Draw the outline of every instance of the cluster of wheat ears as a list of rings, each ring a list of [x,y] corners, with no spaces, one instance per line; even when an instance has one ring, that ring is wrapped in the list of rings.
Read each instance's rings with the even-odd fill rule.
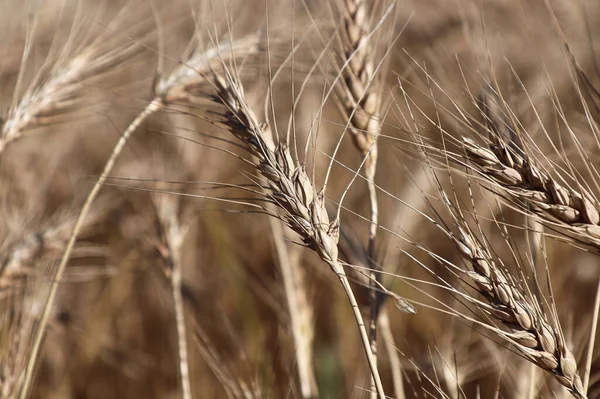
[[[308,0],[262,1],[130,1],[34,0],[0,4],[3,39],[0,68],[0,397],[182,397],[262,397],[479,398],[597,397],[600,371],[595,340],[600,300],[600,220],[599,177],[600,72],[594,47],[595,23],[600,21],[600,8],[591,1],[466,1]]]

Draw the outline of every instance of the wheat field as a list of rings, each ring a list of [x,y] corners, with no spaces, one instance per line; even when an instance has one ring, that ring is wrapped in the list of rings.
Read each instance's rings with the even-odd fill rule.
[[[596,344],[600,291],[600,3],[590,0],[95,0],[3,0],[0,7],[0,398],[518,398],[600,398],[600,351]]]

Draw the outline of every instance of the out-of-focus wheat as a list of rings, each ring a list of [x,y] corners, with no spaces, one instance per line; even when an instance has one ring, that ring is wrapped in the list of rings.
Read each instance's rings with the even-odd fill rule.
[[[369,36],[373,17],[369,3],[364,0],[346,0],[342,9],[344,23],[342,33],[343,52],[341,73],[344,78],[341,82],[337,92],[345,116],[348,121],[353,142],[365,159],[364,168],[367,182],[371,212],[369,234],[368,254],[373,270],[370,274],[370,307],[369,336],[373,355],[377,358],[377,323],[380,297],[377,293],[377,282],[381,281],[381,275],[377,271],[377,263],[374,258],[375,254],[375,242],[378,226],[378,202],[375,181],[378,153],[376,137],[380,132],[379,109],[381,101],[375,79],[376,68],[373,53],[373,41],[369,42]]]
[[[44,66],[27,88],[10,107],[4,120],[0,120],[0,154],[11,143],[21,138],[27,133],[37,128],[75,119],[75,113],[90,105],[87,97],[97,83],[118,71],[123,63],[129,60],[141,50],[141,46],[138,42],[125,40],[112,29],[124,28],[124,19],[127,15],[127,7],[113,22],[109,29],[104,29],[102,33],[88,43],[69,42],[63,50],[56,55],[57,59],[50,67]],[[26,46],[23,56],[25,66],[31,49]],[[81,24],[90,23],[91,17],[83,15]],[[85,37],[85,29],[76,28],[72,30]],[[52,63],[48,59],[47,64]]]
[[[64,217],[46,224],[47,226],[27,235],[20,241],[9,243],[0,249],[0,296],[9,298],[9,306],[14,305],[6,314],[6,319],[1,321],[3,333],[7,338],[0,347],[0,398],[15,398],[20,385],[31,348],[30,336],[36,322],[36,316],[33,309],[38,308],[43,301],[43,289],[36,293],[32,288],[37,278],[43,281],[45,277],[36,267],[45,260],[54,258],[63,252],[67,244],[70,232],[75,222],[74,217]],[[103,218],[105,213],[110,213],[111,206],[104,202],[90,216],[83,228],[83,232],[90,232]]]
[[[33,370],[36,362],[51,308],[55,300],[58,284],[61,280],[77,238],[96,198],[109,175],[112,171],[117,160],[131,136],[146,119],[164,107],[171,105],[170,101],[181,99],[181,94],[187,90],[191,90],[197,86],[199,82],[204,82],[202,71],[211,70],[210,62],[216,57],[220,57],[220,53],[209,50],[210,56],[198,57],[203,63],[199,65],[185,65],[185,68],[194,68],[196,73],[196,80],[190,79],[188,74],[182,73],[178,74],[187,84],[179,86],[179,80],[172,80],[169,85],[163,85],[157,97],[151,100],[139,115],[132,121],[116,144],[111,155],[105,165],[102,173],[89,194],[81,211],[75,223],[70,237],[66,245],[65,250],[57,269],[55,278],[51,285],[48,299],[44,307],[40,324],[36,333],[31,356],[28,362],[24,384],[21,390],[20,397],[24,399],[27,395],[31,381]],[[181,87],[183,91],[170,92],[171,88]],[[155,87],[154,92],[158,92]]]
[[[178,340],[178,358],[181,390],[182,399],[192,399],[192,394],[188,356],[187,341],[184,304],[182,294],[182,247],[185,236],[185,229],[181,224],[179,215],[180,211],[179,200],[176,196],[167,194],[154,194],[153,200],[156,211],[156,217],[159,231],[161,246],[160,251],[165,262],[165,272],[171,283],[173,303],[175,315]]]

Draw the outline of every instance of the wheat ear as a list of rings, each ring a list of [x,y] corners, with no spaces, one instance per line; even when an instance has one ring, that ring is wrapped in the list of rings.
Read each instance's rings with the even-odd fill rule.
[[[492,145],[491,148],[487,148],[468,138],[463,138],[463,144],[467,157],[486,179],[505,189],[510,196],[530,205],[532,211],[551,223],[558,223],[584,242],[600,249],[600,215],[598,210],[600,206],[588,190],[582,187],[576,190],[562,184],[532,161],[512,152],[503,144]]]
[[[23,137],[31,129],[53,123],[58,120],[66,113],[74,109],[80,108],[84,96],[98,80],[119,69],[119,65],[130,59],[140,51],[141,47],[137,42],[129,42],[124,44],[114,43],[119,38],[110,31],[113,27],[107,29],[108,34],[101,35],[72,54],[68,54],[68,50],[63,50],[56,62],[49,70],[43,67],[27,90],[21,95],[20,99],[12,104],[3,123],[0,119],[0,155],[7,146]],[[115,19],[114,23],[122,23],[121,19],[127,12],[123,9],[123,15]],[[29,54],[30,48],[26,47],[23,57],[25,62]]]
[[[66,238],[62,236],[62,225],[57,228],[52,227],[38,231],[27,236],[21,241],[10,246],[0,253],[0,290],[14,286],[17,280],[28,275],[32,272],[36,262],[43,254],[52,248],[58,248],[62,249],[66,243]]]
[[[245,144],[246,149],[256,157],[255,167],[266,180],[270,195],[284,213],[281,217],[303,240],[306,245],[317,253],[323,261],[327,263],[338,277],[351,305],[378,395],[383,399],[385,395],[375,360],[372,353],[368,335],[357,303],[348,279],[338,258],[339,220],[330,221],[325,206],[325,193],[316,191],[303,166],[294,161],[286,143],[275,145],[268,125],[259,122],[253,112],[246,104],[242,88],[225,69],[224,77],[214,73],[214,84],[218,94],[212,99],[226,108],[220,115],[213,114],[213,122],[225,128]]]
[[[35,264],[49,254],[63,253],[69,238],[69,234],[75,224],[75,219],[70,217],[62,217],[59,219],[54,219],[45,226],[41,228],[29,233],[20,240],[9,244],[0,250],[0,292],[4,289],[18,285],[16,282],[21,278],[29,276],[34,270]],[[82,229],[89,230],[103,219],[104,217],[102,212],[92,212]]]
[[[203,52],[197,52],[191,56],[187,62],[182,64],[167,77],[158,81],[156,92],[163,102],[168,104],[177,102],[194,103],[193,99],[203,93],[211,83],[205,76],[208,71],[222,64],[235,63],[241,60],[246,60],[261,53],[262,49],[258,35],[250,35],[234,41],[227,41],[220,45]],[[312,326],[310,310],[307,306],[301,306],[303,297],[306,300],[303,284],[299,275],[300,271],[291,266],[287,249],[282,239],[282,229],[278,221],[272,219],[271,223],[278,261],[284,283],[287,304],[290,313],[291,325],[298,364],[298,371],[301,390],[303,397],[312,397],[317,396],[317,389],[314,375],[312,369]]]
[[[375,180],[378,152],[376,138],[381,128],[378,115],[380,103],[379,94],[372,84],[375,74],[375,63],[371,49],[367,44],[371,27],[370,21],[371,15],[369,4],[364,0],[345,0],[344,15],[344,27],[342,37],[344,46],[343,51],[343,63],[348,65],[342,69],[343,83],[337,93],[345,116],[349,119],[351,136],[355,146],[360,152],[362,157],[366,157],[364,167],[371,210],[368,249],[368,254],[370,261],[370,291],[369,295],[370,309],[369,338],[373,356],[377,358],[377,324],[380,298],[378,294],[377,285],[381,278],[375,258],[375,242],[378,224],[378,204]]]
[[[456,235],[449,233],[450,238],[456,246],[460,254],[473,268],[467,273],[476,288],[489,304],[488,313],[508,327],[510,333],[498,332],[502,338],[512,343],[518,353],[539,367],[553,375],[555,379],[568,389],[574,397],[581,399],[586,397],[578,371],[574,356],[567,346],[559,325],[548,320],[542,306],[528,290],[524,288],[508,273],[503,265],[497,263],[486,246],[475,236],[463,217],[443,191],[441,197],[451,214],[459,233]]]
[[[497,186],[505,190],[511,198],[517,200],[517,205],[525,204],[521,209],[536,213],[543,221],[563,228],[576,238],[587,244],[600,249],[600,204],[588,190],[580,185],[576,189],[562,183],[547,172],[530,157],[527,157],[522,148],[515,150],[512,140],[510,146],[504,142],[500,128],[503,124],[490,111],[489,106],[484,98],[482,112],[486,119],[491,141],[489,148],[476,142],[469,138],[463,137],[462,142],[466,156],[473,166],[480,172],[482,177]]]
[[[181,101],[191,103],[196,94],[201,93],[210,85],[210,79],[206,79],[206,74],[223,63],[228,64],[236,64],[241,61],[245,61],[260,54],[263,50],[261,41],[258,35],[252,34],[234,41],[227,40],[220,44],[202,51],[198,48],[187,61],[183,62],[168,75],[158,80],[155,89],[156,95],[162,99],[165,104],[172,104]]]
[[[197,52],[191,56],[189,60],[174,70],[171,75],[158,81],[156,92],[165,104],[177,102],[193,103],[195,98],[203,93],[211,83],[205,76],[208,71],[222,64],[236,63],[240,61],[246,61],[262,52],[261,42],[257,35],[249,35],[244,38],[233,41],[227,41],[204,52]],[[271,227],[275,244],[278,261],[285,289],[295,347],[301,391],[303,397],[317,397],[316,381],[312,368],[312,341],[313,337],[312,324],[312,315],[306,303],[306,293],[300,270],[296,267],[292,267],[279,221],[271,220]]]

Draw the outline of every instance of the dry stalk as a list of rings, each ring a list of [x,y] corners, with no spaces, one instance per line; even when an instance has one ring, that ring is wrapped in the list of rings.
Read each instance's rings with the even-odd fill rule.
[[[389,310],[384,306],[384,302],[382,299],[380,312],[378,320],[378,329],[388,356],[390,363],[394,392],[394,398],[401,399],[405,398],[403,375],[402,374],[402,365],[390,322]],[[341,225],[340,236],[340,241],[338,245],[341,257],[346,262],[363,270],[369,270],[370,261],[366,250],[360,242],[354,231],[348,228],[347,225]],[[396,294],[389,291],[382,285],[378,285],[378,295],[385,295],[384,300],[388,297],[392,297],[395,303],[395,307],[401,311],[412,314],[416,314],[416,309],[408,301]],[[385,258],[391,264],[395,264],[398,256],[398,247],[389,245]],[[351,277],[358,281],[363,286],[368,286],[371,280],[369,278],[368,273],[360,272]],[[394,225],[399,225],[403,214],[402,210],[407,208],[401,207],[396,214]],[[402,192],[412,194],[407,196],[407,203],[411,203],[411,199],[416,199],[417,195],[408,188]],[[419,220],[415,218],[406,218],[408,222]],[[410,225],[407,229],[407,231],[411,231]],[[416,184],[412,188],[416,191]],[[421,194],[420,190],[417,194]]]
[[[390,226],[402,226],[402,230],[411,236],[418,228],[419,219],[409,215],[413,207],[418,207],[421,202],[423,193],[431,190],[431,181],[429,178],[429,170],[426,168],[418,167],[408,182],[404,183],[400,191],[403,193],[402,200],[410,206],[397,207]],[[402,372],[402,364],[399,357],[399,353],[392,332],[389,317],[389,312],[383,305],[379,321],[379,326],[384,343],[390,362],[395,392],[395,398],[402,399],[406,396],[404,388],[404,384]],[[408,244],[402,241],[395,245],[388,244],[384,258],[390,265],[399,264],[400,260],[398,259],[405,249],[404,246]]]
[[[245,381],[231,369],[221,357],[217,349],[200,326],[196,324],[194,338],[196,344],[196,348],[210,369],[211,369],[223,388],[226,392],[228,398],[239,398],[250,399],[263,397],[261,390],[257,383],[252,381]]]
[[[49,228],[26,236],[23,240],[8,247],[2,252],[0,260],[0,290],[4,293],[8,292],[8,310],[0,323],[5,324],[2,329],[7,336],[1,341],[9,346],[0,349],[0,398],[13,398],[18,387],[29,348],[29,336],[27,332],[32,330],[35,320],[29,312],[25,312],[17,306],[25,301],[26,286],[21,281],[34,273],[36,262],[42,258],[46,252],[54,248],[64,247],[66,240],[60,234],[61,228]],[[10,336],[14,334],[14,339]]]
[[[497,331],[501,337],[511,343],[519,354],[539,367],[553,375],[555,379],[567,388],[575,398],[586,398],[573,353],[567,348],[565,339],[558,323],[549,321],[541,305],[528,289],[524,288],[509,274],[504,266],[496,262],[488,249],[474,234],[460,213],[456,209],[447,196],[442,191],[442,198],[451,213],[459,232],[456,236],[450,232],[449,236],[456,246],[461,256],[472,266],[472,270],[467,272],[474,285],[490,306],[486,313],[502,322],[511,332]]]
[[[345,6],[342,11],[344,15],[344,27],[342,36],[343,44],[343,65],[348,62],[346,67],[342,69],[343,81],[337,92],[344,114],[349,121],[351,135],[354,145],[365,159],[364,167],[371,210],[370,221],[368,251],[370,261],[370,312],[369,335],[373,356],[377,357],[377,322],[380,304],[380,298],[377,292],[377,284],[381,278],[375,258],[375,241],[378,224],[378,204],[375,180],[378,152],[376,139],[381,127],[379,119],[380,95],[372,83],[375,77],[375,63],[371,46],[367,46],[371,27],[371,11],[367,0],[345,0]]]
[[[471,163],[482,175],[486,179],[495,185],[504,189],[523,210],[535,213],[545,222],[562,227],[576,238],[589,245],[600,248],[600,204],[588,190],[580,185],[574,189],[560,182],[523,153],[522,149],[514,150],[505,143],[499,130],[500,124],[489,111],[488,105],[484,104],[484,112],[490,133],[491,145],[487,148],[468,138],[463,138],[462,144],[467,156]]]
[[[174,311],[175,311],[178,342],[178,360],[182,399],[192,399],[188,357],[184,303],[182,295],[182,254],[181,247],[185,236],[185,232],[180,223],[179,216],[179,201],[177,196],[166,194],[154,194],[153,199],[161,241],[161,248],[160,252],[166,264],[166,274],[171,283]]]
[[[588,393],[590,379],[590,375],[592,367],[593,356],[595,345],[597,326],[598,328],[598,317],[600,310],[600,280],[596,290],[596,295],[594,303],[592,321],[590,332],[589,344],[588,349],[586,362],[583,377],[583,389],[586,394]]]
[[[253,161],[256,168],[265,179],[269,189],[269,194],[284,213],[279,216],[302,238],[306,245],[317,253],[330,267],[339,279],[351,305],[360,334],[364,349],[379,397],[384,398],[385,394],[371,349],[368,335],[356,300],[344,270],[338,259],[339,219],[330,220],[325,207],[325,192],[316,191],[303,166],[293,159],[286,143],[275,144],[268,125],[258,121],[252,110],[248,107],[241,87],[226,70],[224,76],[214,75],[214,85],[218,94],[212,100],[225,107],[220,116],[215,113],[211,115],[215,124],[222,126],[244,143],[247,150],[257,159]]]
[[[312,345],[313,335],[311,311],[306,302],[307,298],[299,268],[292,264],[285,243],[282,239],[283,233],[279,221],[271,220],[271,227],[284,286],[291,322],[291,326],[298,365],[298,372],[302,396],[306,398],[318,396],[316,381],[312,367]],[[219,46],[193,55],[186,64],[179,67],[167,78],[158,82],[156,93],[165,103],[182,102],[193,103],[195,99],[209,88],[211,80],[203,78],[207,71],[219,67],[223,64],[235,63],[257,55],[263,51],[262,44],[257,35],[250,35],[242,39],[231,42],[227,41]]]

